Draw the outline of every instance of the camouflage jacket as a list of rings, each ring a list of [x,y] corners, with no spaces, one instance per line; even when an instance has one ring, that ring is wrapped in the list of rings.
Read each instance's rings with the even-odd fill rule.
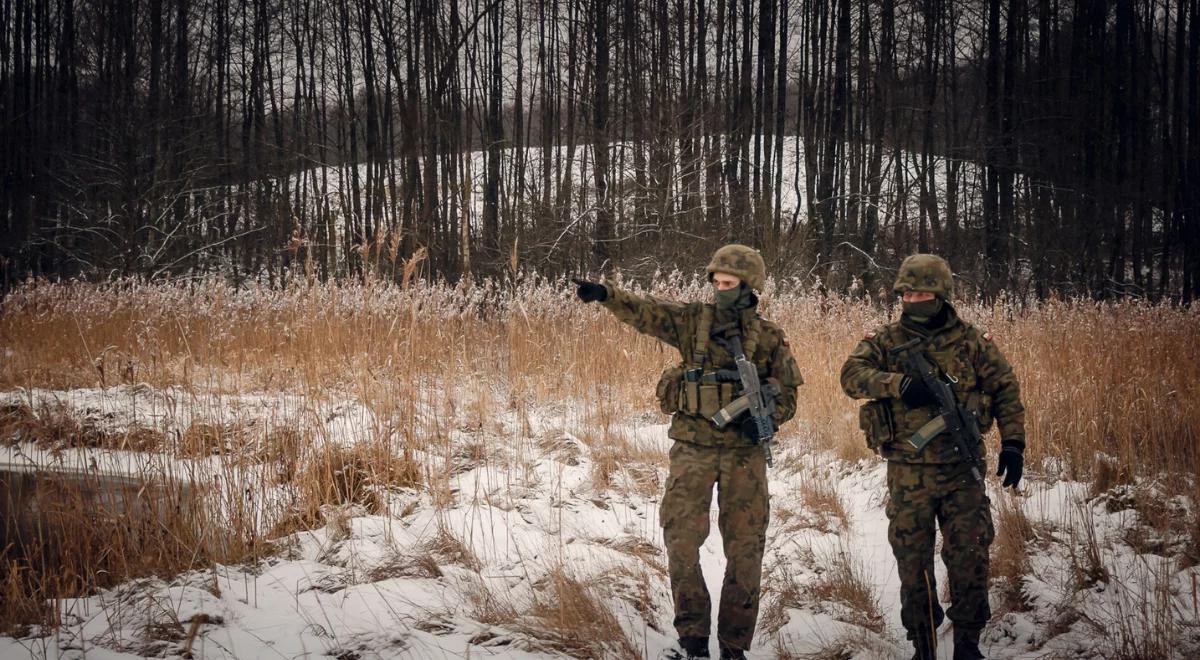
[[[685,362],[691,354],[704,303],[676,303],[652,297],[641,297],[607,284],[608,297],[602,304],[621,321],[678,349]],[[783,332],[779,326],[758,316],[754,308],[742,311],[741,323],[744,329],[749,324],[758,324],[758,342],[753,354],[747,356],[758,368],[760,378],[765,383],[771,378],[779,387],[773,418],[776,428],[793,417],[796,407],[796,391],[803,381]],[[673,414],[668,434],[673,439],[703,446],[753,446],[752,442],[738,431],[736,423],[719,430],[709,419],[680,411]],[[733,356],[713,339],[706,343],[705,369],[736,369]],[[722,318],[719,311],[713,322],[714,327],[733,318]]]
[[[910,409],[900,399],[900,384],[905,371],[904,357],[889,350],[918,336],[927,337],[925,352],[943,376],[950,376],[951,385],[960,403],[976,414],[981,432],[986,434],[994,420],[998,423],[1001,439],[1025,445],[1024,411],[1016,375],[990,335],[959,319],[953,307],[947,303],[948,316],[945,325],[932,331],[906,319],[889,324],[869,333],[858,343],[841,369],[841,383],[845,392],[853,398],[883,400],[890,415],[893,431],[878,450],[885,459],[911,463],[953,463],[959,460],[952,441],[945,433],[937,437],[918,455],[907,439],[937,414],[933,405]],[[975,447],[980,458],[985,454],[984,447]]]

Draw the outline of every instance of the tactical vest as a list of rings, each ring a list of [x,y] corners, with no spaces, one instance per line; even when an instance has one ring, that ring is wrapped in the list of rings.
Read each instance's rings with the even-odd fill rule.
[[[697,324],[691,352],[686,360],[664,371],[656,389],[656,395],[662,411],[667,414],[681,413],[710,418],[736,398],[741,389],[741,384],[734,371],[713,369],[711,364],[706,372],[707,353],[716,307],[707,303],[702,308]],[[743,349],[748,359],[752,361],[758,344],[760,324],[753,322],[753,312],[743,317],[746,334]]]
[[[860,409],[859,424],[865,434],[868,448],[890,459],[936,462],[953,462],[958,459],[953,445],[948,439],[936,440],[945,428],[929,405],[910,410],[900,399],[879,399],[866,402]],[[992,396],[981,389],[979,375],[973,365],[971,346],[978,344],[978,333],[965,323],[960,339],[934,347],[928,338],[921,346],[941,378],[949,384],[957,402],[974,415],[981,433],[986,434],[993,424]],[[892,353],[889,349],[905,342],[907,337],[899,332],[895,323],[881,330],[885,360],[882,370],[903,374],[907,369],[900,356]],[[919,453],[916,448],[932,442],[930,447]]]

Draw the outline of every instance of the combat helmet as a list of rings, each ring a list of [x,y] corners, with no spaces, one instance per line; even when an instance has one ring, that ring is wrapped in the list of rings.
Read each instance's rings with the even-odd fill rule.
[[[908,291],[934,293],[937,297],[949,301],[953,293],[953,278],[949,264],[941,257],[930,254],[914,254],[907,257],[901,264],[893,288],[894,292],[901,295]]]
[[[737,276],[752,289],[761,291],[766,279],[765,263],[760,253],[753,248],[739,244],[728,244],[718,249],[713,255],[706,269],[709,279],[717,272],[727,273]]]

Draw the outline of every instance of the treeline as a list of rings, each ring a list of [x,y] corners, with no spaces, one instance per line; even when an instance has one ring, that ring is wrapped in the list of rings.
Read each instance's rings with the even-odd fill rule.
[[[221,270],[236,278],[278,279],[298,270],[319,278],[424,273],[452,277],[533,268],[546,272],[694,268],[719,244],[733,239],[760,246],[775,272],[812,278],[835,290],[877,291],[903,256],[919,249],[948,255],[969,289],[990,293],[1125,295],[1190,302],[1200,293],[1200,0],[563,0],[0,0],[0,96],[4,286],[31,276],[178,276]]]

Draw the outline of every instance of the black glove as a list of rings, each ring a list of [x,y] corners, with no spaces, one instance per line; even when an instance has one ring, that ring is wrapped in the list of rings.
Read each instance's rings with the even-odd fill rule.
[[[901,382],[900,393],[903,403],[910,408],[919,408],[936,402],[936,396],[925,384],[923,380],[904,376]]]
[[[1004,476],[1001,488],[1010,486],[1015,489],[1022,478],[1024,461],[1023,452],[1024,448],[1022,444],[1011,441],[1003,441],[998,461],[998,469],[995,476]]]
[[[576,278],[571,279],[577,286],[577,295],[580,300],[586,303],[595,302],[604,302],[608,297],[608,293],[606,287],[600,284]]]
[[[739,432],[756,444],[761,441],[758,430],[758,426],[754,418],[749,413],[745,413],[738,423]]]

